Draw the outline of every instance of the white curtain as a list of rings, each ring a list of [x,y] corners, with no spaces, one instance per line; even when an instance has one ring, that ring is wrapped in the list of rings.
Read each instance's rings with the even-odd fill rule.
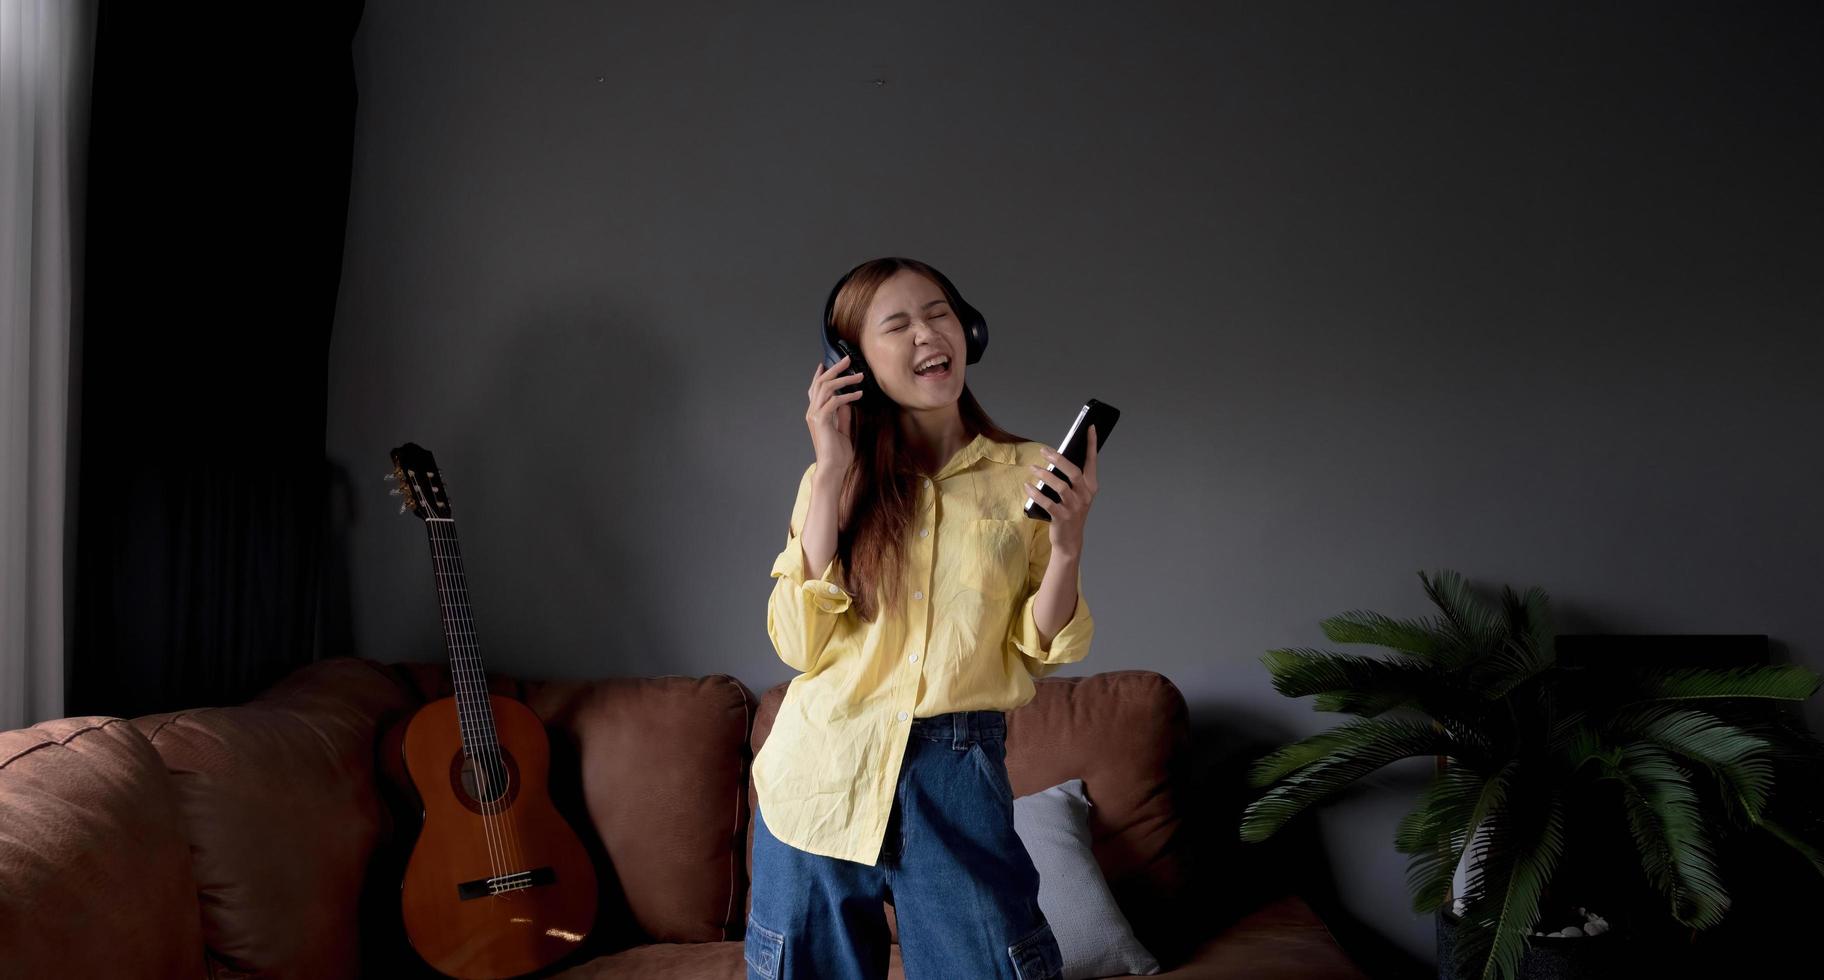
[[[96,0],[0,0],[0,732],[62,716],[67,615],[66,496],[73,453],[71,434],[72,351],[76,343],[81,291],[81,233]]]

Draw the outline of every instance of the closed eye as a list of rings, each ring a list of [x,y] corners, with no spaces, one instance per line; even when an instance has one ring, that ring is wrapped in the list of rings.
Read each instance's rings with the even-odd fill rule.
[[[889,332],[896,332],[903,329],[908,325],[905,324],[900,324],[889,329]],[[929,319],[934,320],[943,318],[948,314],[936,314]]]

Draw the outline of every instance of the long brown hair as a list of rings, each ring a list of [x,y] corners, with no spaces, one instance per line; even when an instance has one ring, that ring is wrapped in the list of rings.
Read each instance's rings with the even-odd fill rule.
[[[844,482],[855,481],[855,501],[849,529],[839,529],[837,553],[846,574],[853,607],[864,620],[872,622],[880,613],[875,594],[878,586],[885,609],[899,609],[905,546],[918,503],[919,474],[899,426],[903,409],[879,388],[875,370],[869,370],[871,392],[852,403],[851,438],[856,463]],[[926,263],[903,257],[882,257],[863,264],[852,272],[835,298],[831,315],[836,334],[858,352],[867,309],[881,284],[901,269],[920,273],[943,290],[954,314],[962,316],[960,299],[944,286],[944,277]],[[959,416],[969,440],[984,434],[994,442],[1018,444],[1029,440],[1001,428],[991,419],[965,384],[958,401]]]

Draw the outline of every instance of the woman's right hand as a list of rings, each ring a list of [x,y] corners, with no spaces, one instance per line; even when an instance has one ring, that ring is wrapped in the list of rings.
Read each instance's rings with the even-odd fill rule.
[[[853,410],[849,404],[862,396],[862,389],[858,386],[844,393],[837,389],[856,384],[864,376],[859,372],[844,374],[850,358],[846,354],[826,370],[820,360],[808,392],[809,400],[806,421],[813,444],[819,473],[846,473],[855,458],[851,439]]]

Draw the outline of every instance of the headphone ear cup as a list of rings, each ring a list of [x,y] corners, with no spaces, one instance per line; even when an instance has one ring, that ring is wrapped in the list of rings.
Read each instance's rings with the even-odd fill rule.
[[[862,358],[858,349],[854,348],[845,341],[839,339],[834,342],[834,347],[839,353],[849,355],[850,359],[844,370],[844,374],[862,373],[863,377],[858,385],[863,395],[857,402],[870,401],[873,397],[872,393],[880,390],[874,373]]]
[[[965,332],[967,353],[966,363],[972,364],[980,361],[988,342],[988,332],[986,323],[980,314],[971,309],[972,317]]]
[[[986,320],[979,310],[964,298],[947,276],[940,271],[933,269],[948,295],[954,297],[956,310],[964,326],[966,353],[966,363],[977,363],[985,352],[989,338]]]

